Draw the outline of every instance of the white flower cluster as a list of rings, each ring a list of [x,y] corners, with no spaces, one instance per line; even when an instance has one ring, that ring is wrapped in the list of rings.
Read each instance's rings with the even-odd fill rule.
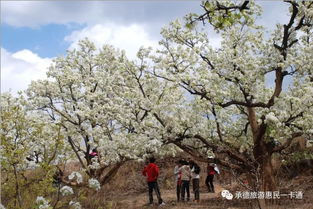
[[[98,157],[95,157],[91,160],[92,162],[88,167],[92,169],[96,169],[95,170],[100,168],[100,165],[98,161]]]
[[[82,208],[80,203],[75,201],[70,201],[69,204],[70,207],[74,209],[81,209]]]
[[[69,195],[74,194],[73,189],[71,187],[67,186],[63,186],[60,190],[61,194],[64,196],[65,196]]]
[[[5,208],[0,202],[0,209],[5,209]]]
[[[52,208],[49,204],[47,200],[43,197],[42,196],[38,196],[36,200],[36,204],[38,204],[38,208],[41,209],[50,209]]]
[[[75,181],[79,184],[83,182],[83,178],[81,174],[78,172],[73,172],[68,176],[69,180],[77,180]]]
[[[270,112],[270,113],[266,115],[265,120],[266,123],[270,122],[277,123],[280,121],[278,119],[273,112]]]
[[[101,186],[98,180],[93,178],[91,178],[90,180],[89,178],[88,184],[89,182],[89,187],[95,189],[95,190],[99,190],[101,187]]]

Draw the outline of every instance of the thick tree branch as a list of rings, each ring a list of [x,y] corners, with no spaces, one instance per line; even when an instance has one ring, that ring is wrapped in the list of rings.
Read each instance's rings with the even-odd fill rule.
[[[126,161],[121,161],[123,162],[120,162],[116,164],[111,168],[110,169],[102,178],[101,176],[100,184],[103,185],[109,182],[117,173],[119,169],[125,162]]]
[[[272,152],[272,153],[276,152],[280,152],[285,149],[289,147],[294,139],[303,135],[303,133],[299,132],[297,133],[293,133],[291,137],[287,139],[285,143],[280,146],[274,148]]]

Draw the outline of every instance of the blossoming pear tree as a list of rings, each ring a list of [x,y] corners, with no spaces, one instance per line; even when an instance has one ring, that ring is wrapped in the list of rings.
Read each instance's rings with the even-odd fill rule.
[[[219,163],[224,166],[240,172],[251,173],[255,187],[270,191],[275,190],[275,182],[271,160],[274,153],[281,152],[291,144],[292,140],[299,136],[311,136],[313,132],[313,40],[313,2],[286,1],[285,4],[289,4],[289,19],[285,23],[277,24],[274,30],[270,33],[255,23],[255,17],[261,14],[260,7],[253,2],[245,2],[237,7],[232,1],[207,1],[202,3],[205,11],[204,15],[188,15],[184,22],[177,20],[162,30],[163,40],[159,42],[162,47],[155,55],[150,56],[155,64],[153,73],[157,78],[174,84],[189,93],[187,100],[191,109],[190,115],[187,107],[182,114],[186,114],[187,118],[181,117],[181,131],[174,136],[167,139],[167,143],[173,143],[199,159],[207,159],[206,149],[214,153]],[[206,21],[214,26],[221,34],[221,47],[213,47],[209,36],[206,32]]]
[[[33,202],[29,201],[37,195],[43,195],[53,190],[51,182],[55,170],[53,165],[62,162],[58,157],[64,152],[65,148],[63,141],[63,137],[61,133],[58,125],[47,123],[43,115],[36,114],[28,109],[28,103],[24,96],[20,95],[14,97],[8,93],[3,93],[1,96],[1,112],[0,116],[1,120],[1,169],[2,173],[1,178],[2,193],[3,200],[9,208],[17,208],[32,207],[26,204]],[[32,176],[33,169],[37,170],[36,176]]]
[[[161,155],[170,152],[175,152],[177,148],[170,146],[160,149],[163,144],[155,138],[154,134],[157,130],[153,127],[157,119],[151,112],[151,104],[161,100],[162,94],[162,87],[157,80],[145,73],[146,64],[141,57],[147,52],[143,48],[138,54],[138,60],[134,62],[129,61],[123,52],[116,50],[111,46],[106,45],[99,49],[86,39],[79,42],[79,48],[68,52],[66,57],[58,57],[48,71],[48,79],[34,82],[29,87],[27,94],[34,108],[43,112],[50,117],[50,122],[60,124],[67,140],[85,172],[90,177],[99,180],[101,185],[109,181],[116,173],[121,165],[128,160],[143,158],[148,154],[157,152]],[[97,152],[96,156],[89,155],[93,149]],[[156,97],[159,93],[160,98]]]

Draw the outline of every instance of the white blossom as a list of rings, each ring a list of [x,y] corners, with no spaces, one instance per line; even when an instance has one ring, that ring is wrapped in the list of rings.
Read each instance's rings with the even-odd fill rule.
[[[273,112],[270,112],[270,113],[266,115],[265,120],[267,122],[272,122],[277,123],[280,121],[278,119]]]
[[[91,161],[92,161],[92,165],[91,163],[88,167],[92,169],[96,169],[95,170],[100,168],[101,167],[99,161],[98,162],[98,157],[94,157]]]
[[[36,204],[37,204],[39,209],[49,209],[53,208],[49,205],[49,203],[44,197],[40,196],[38,196],[36,200]]]
[[[78,172],[73,172],[68,176],[69,180],[76,180],[76,181],[78,184],[83,182],[83,178],[81,174]]]
[[[67,186],[63,186],[60,190],[61,194],[64,196],[65,196],[69,195],[74,194],[73,189],[71,187]]]
[[[95,190],[99,190],[101,187],[99,181],[97,179],[91,178],[90,180],[89,178],[88,184],[89,182],[89,187],[95,189]]]
[[[70,201],[69,204],[70,207],[74,209],[81,209],[82,208],[80,203],[75,201]]]

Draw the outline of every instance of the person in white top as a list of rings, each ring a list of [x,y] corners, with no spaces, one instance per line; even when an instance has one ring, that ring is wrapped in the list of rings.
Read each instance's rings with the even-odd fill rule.
[[[182,165],[182,160],[180,160],[176,162],[176,165],[174,169],[175,181],[176,185],[176,189],[177,201],[180,201],[181,193],[182,177],[181,171],[179,169]]]
[[[195,161],[190,161],[191,173],[192,182],[194,195],[195,197],[194,201],[199,202],[200,200],[200,190],[199,186],[200,178],[200,169],[199,165],[194,162]]]
[[[183,166],[179,168],[180,173],[181,171],[182,179],[181,196],[182,201],[186,200],[185,199],[185,193],[187,193],[187,201],[191,200],[190,199],[190,192],[189,187],[191,175],[191,170],[188,162],[187,161],[183,161]]]

